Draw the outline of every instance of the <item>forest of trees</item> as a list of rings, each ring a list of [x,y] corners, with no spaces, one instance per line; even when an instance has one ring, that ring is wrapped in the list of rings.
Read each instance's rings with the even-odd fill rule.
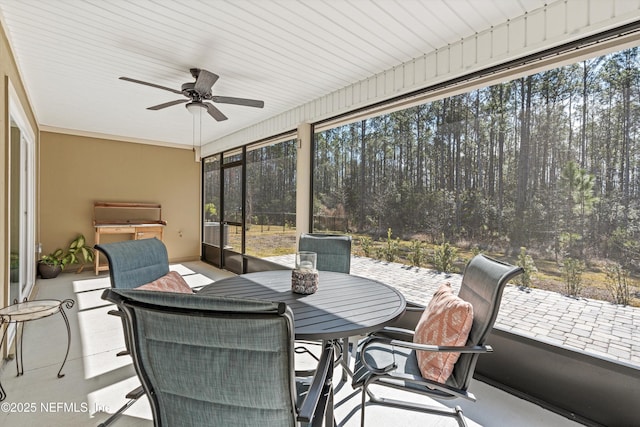
[[[282,225],[282,217],[295,226],[296,196],[296,141],[292,139],[280,143],[253,148],[248,148],[246,154],[246,208],[245,212],[247,224]],[[220,155],[215,155],[204,160],[204,191],[205,221],[220,221],[220,213],[218,209],[220,205],[220,195],[221,164]],[[229,168],[225,178],[225,221],[241,221],[241,168]],[[207,214],[207,203],[210,207],[215,214]],[[231,160],[238,160],[242,156],[234,156]]]
[[[382,237],[390,227],[396,237],[432,241],[470,242],[482,249],[500,249],[517,255],[521,247],[548,258],[610,259],[638,272],[640,223],[640,64],[637,47],[547,71],[319,132],[315,135],[313,177],[315,230],[326,229]],[[295,226],[296,144],[293,140],[247,150],[246,223]],[[204,200],[217,208],[221,162],[218,156],[205,160]],[[226,210],[237,204],[227,200]],[[207,220],[218,221],[218,215]]]
[[[516,251],[523,246],[548,255],[614,259],[630,268],[638,258],[638,238],[640,222],[640,134],[640,75],[638,47],[600,57],[335,128],[315,134],[314,211],[317,215],[345,216],[348,222],[349,231],[379,236],[392,227],[394,234],[405,238],[446,239],[472,241],[481,246],[497,245]]]
[[[247,189],[246,193],[247,201],[247,219],[249,223],[282,225],[282,221],[289,222],[291,226],[295,226],[296,198],[296,140],[290,140],[277,144],[263,147],[247,152]]]

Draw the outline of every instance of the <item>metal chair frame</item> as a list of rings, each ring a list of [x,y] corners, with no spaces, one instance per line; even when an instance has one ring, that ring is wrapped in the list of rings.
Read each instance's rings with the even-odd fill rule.
[[[478,355],[494,351],[485,342],[491,331],[498,313],[504,287],[512,279],[523,272],[522,268],[507,264],[479,254],[471,260],[465,270],[459,295],[462,299],[476,301],[473,325],[466,345],[461,347],[429,345],[413,343],[413,331],[399,328],[388,327],[372,334],[361,343],[358,355],[359,371],[355,373],[354,387],[362,387],[361,426],[365,425],[365,409],[368,395],[370,404],[380,404],[402,409],[455,417],[461,427],[467,425],[460,407],[444,408],[383,397],[377,395],[371,391],[370,385],[378,385],[443,400],[462,398],[475,402],[475,396],[468,390],[475,368]],[[426,379],[417,373],[398,372],[395,356],[392,364],[381,367],[371,366],[366,357],[368,350],[378,345],[397,347],[410,350],[409,358],[415,359],[415,351],[448,352],[461,353],[449,380],[445,384]]]

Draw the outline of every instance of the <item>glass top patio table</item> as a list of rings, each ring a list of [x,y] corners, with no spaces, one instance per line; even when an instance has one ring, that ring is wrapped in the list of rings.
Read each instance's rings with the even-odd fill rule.
[[[223,279],[202,288],[198,293],[202,295],[228,296],[260,299],[287,303],[294,313],[295,331],[295,338],[299,340],[335,340],[348,336],[363,335],[390,324],[404,313],[406,305],[403,295],[395,289],[375,280],[348,274],[323,271],[319,271],[319,285],[316,293],[307,295],[291,292],[291,270],[276,270],[241,275]]]

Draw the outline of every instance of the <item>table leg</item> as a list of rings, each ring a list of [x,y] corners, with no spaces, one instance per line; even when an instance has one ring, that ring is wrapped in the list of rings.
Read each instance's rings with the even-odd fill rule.
[[[65,376],[61,373],[69,354],[71,337],[70,329],[70,325],[66,314],[64,311],[63,305],[66,305],[67,310],[68,309],[72,308],[75,303],[74,299],[67,299],[62,301],[60,305],[60,312],[65,322],[66,327],[67,331],[67,348],[65,356],[59,371],[57,375],[59,379]]]
[[[2,339],[0,342],[0,354],[1,352],[2,346],[5,340],[10,323],[6,323],[5,326],[2,337]],[[4,401],[5,400],[7,395],[1,383],[0,384],[0,401]],[[0,322],[0,327],[2,326],[1,325],[5,322]]]
[[[329,426],[334,427],[336,426],[336,422],[334,414],[334,395],[333,384],[332,386],[331,384],[329,393],[330,393],[327,406],[327,410],[325,416],[325,426]]]
[[[16,322],[16,362],[17,376],[22,376],[24,371],[23,368],[23,347],[22,345],[23,341],[23,337],[24,323],[20,324],[22,322]]]
[[[350,362],[349,341],[349,337],[344,337],[346,338],[342,338],[342,353],[340,359],[340,363],[342,367],[342,381],[347,381],[348,377],[353,377],[353,374],[350,368]]]

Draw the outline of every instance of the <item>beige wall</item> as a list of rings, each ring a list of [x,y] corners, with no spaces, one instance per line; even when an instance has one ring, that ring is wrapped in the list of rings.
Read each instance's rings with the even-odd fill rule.
[[[200,163],[195,162],[193,151],[187,150],[46,132],[42,132],[40,148],[40,241],[43,246],[43,253],[48,253],[59,247],[64,247],[80,233],[84,234],[89,244],[94,245],[93,204],[97,201],[158,203],[162,205],[162,215],[167,224],[164,233],[164,239],[171,261],[184,261],[199,258],[200,224],[199,210],[200,202]]]

